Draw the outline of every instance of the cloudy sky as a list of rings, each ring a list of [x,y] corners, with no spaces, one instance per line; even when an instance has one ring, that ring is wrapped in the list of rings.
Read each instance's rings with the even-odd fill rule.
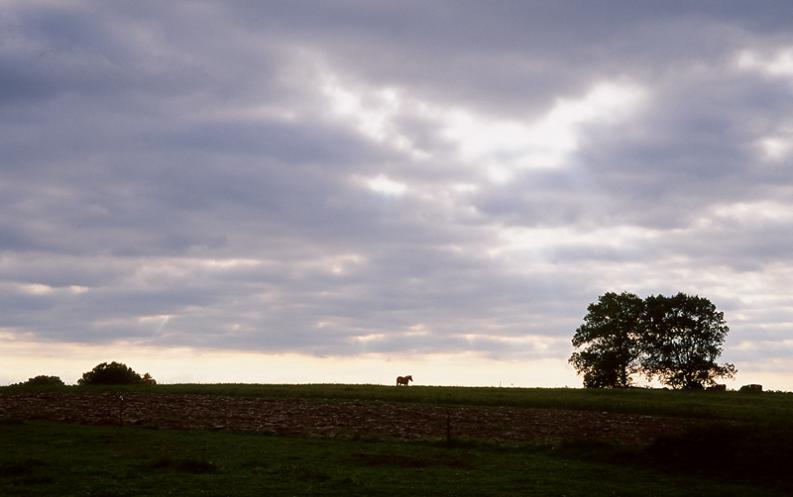
[[[337,381],[387,384],[397,374],[412,372],[420,384],[579,385],[569,364],[570,340],[590,303],[607,290],[645,295],[680,291],[709,297],[731,326],[723,357],[740,369],[736,384],[755,382],[793,390],[793,37],[793,9],[788,2],[507,2],[450,1],[122,2],[0,0],[0,385],[41,373],[61,375],[68,383],[100,361],[120,360],[163,381]]]

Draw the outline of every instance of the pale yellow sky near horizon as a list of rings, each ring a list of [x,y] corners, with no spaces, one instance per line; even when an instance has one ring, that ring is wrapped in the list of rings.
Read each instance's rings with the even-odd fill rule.
[[[59,376],[66,384],[75,384],[82,374],[102,362],[118,361],[126,364],[141,374],[148,372],[160,383],[255,383],[288,384],[311,383],[392,384],[397,375],[412,374],[417,385],[530,387],[582,387],[581,380],[566,360],[556,358],[497,360],[474,353],[408,355],[365,354],[346,357],[319,357],[289,353],[280,354],[185,348],[158,348],[126,343],[98,345],[4,341],[0,347],[0,386],[15,383],[42,374]],[[793,376],[788,364],[763,364],[758,367],[737,363],[739,373],[735,379],[724,381],[732,390],[749,383],[761,383],[766,390],[793,391]],[[636,377],[637,385],[648,385],[642,378]]]

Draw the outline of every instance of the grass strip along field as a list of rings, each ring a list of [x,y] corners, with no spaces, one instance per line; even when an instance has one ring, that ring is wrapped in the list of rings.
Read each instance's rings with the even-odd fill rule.
[[[353,400],[363,405],[400,404],[433,408],[443,405],[554,409],[627,412],[683,417],[698,415],[715,421],[638,448],[572,437],[550,444],[507,444],[484,440],[437,437],[410,441],[376,437],[316,438],[301,436],[269,436],[254,432],[238,433],[228,431],[153,429],[125,426],[90,426],[19,419],[0,409],[0,495],[293,495],[601,495],[716,496],[791,495],[793,487],[788,468],[793,459],[790,418],[793,408],[792,394],[685,393],[653,390],[589,391],[570,389],[476,389],[439,387],[409,388],[337,385],[278,386],[262,385],[159,385],[144,391],[164,395],[203,395],[309,401],[316,405]],[[108,395],[100,389],[65,388],[59,393]],[[17,393],[21,390],[0,388],[0,403]]]

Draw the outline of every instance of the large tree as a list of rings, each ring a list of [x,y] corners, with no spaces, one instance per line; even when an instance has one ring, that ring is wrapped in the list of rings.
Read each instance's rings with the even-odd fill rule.
[[[642,299],[631,293],[618,294],[610,292],[599,297],[597,302],[590,304],[583,323],[576,331],[572,341],[575,350],[569,361],[584,378],[584,386],[589,387],[628,387],[631,383],[631,375],[638,370],[638,360],[641,349],[639,342],[644,305]]]
[[[674,388],[693,389],[700,389],[705,385],[714,383],[716,377],[733,377],[736,371],[735,366],[729,363],[719,364],[715,361],[721,354],[724,341],[729,330],[722,312],[717,311],[715,305],[706,298],[679,293],[671,298],[660,295],[647,297],[644,302],[643,330],[641,343],[642,347],[641,368],[648,377],[656,377],[663,383]]]

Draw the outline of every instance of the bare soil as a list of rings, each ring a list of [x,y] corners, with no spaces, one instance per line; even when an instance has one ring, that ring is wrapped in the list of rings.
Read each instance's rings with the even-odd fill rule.
[[[134,393],[126,394],[19,393],[0,396],[0,419],[34,419],[87,424],[137,426],[155,428],[237,431],[284,435],[336,438],[367,438],[413,440],[471,439],[502,443],[556,444],[573,441],[645,446],[663,435],[677,435],[692,427],[703,425],[703,420],[612,412],[481,406],[451,406],[363,401],[247,398],[211,395],[181,395]]]

